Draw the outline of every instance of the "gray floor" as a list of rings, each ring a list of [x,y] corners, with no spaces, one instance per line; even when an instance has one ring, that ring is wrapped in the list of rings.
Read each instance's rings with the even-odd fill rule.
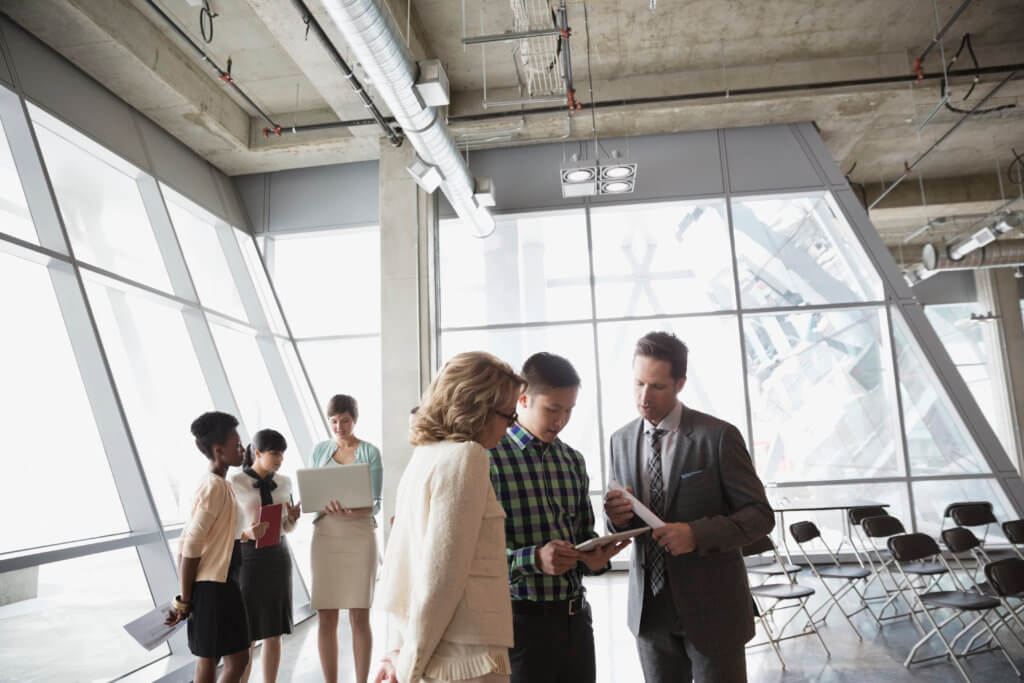
[[[853,618],[865,637],[861,643],[839,614],[834,611],[821,633],[832,653],[830,659],[813,636],[784,642],[781,647],[788,666],[784,672],[771,648],[763,646],[748,649],[748,668],[750,681],[760,683],[902,681],[960,681],[952,665],[944,661],[918,666],[908,672],[901,663],[919,635],[907,619],[889,623],[880,631],[865,613]],[[639,683],[642,679],[633,640],[625,625],[626,575],[623,571],[587,579],[588,595],[594,612],[598,675],[599,683]],[[321,681],[316,646],[316,620],[311,619],[299,625],[285,644],[279,681]],[[1009,664],[996,652],[971,657],[966,666],[976,683],[1018,680]],[[340,636],[342,644],[341,681],[354,683],[349,632],[344,618]],[[1014,642],[1010,651],[1019,667],[1024,667],[1024,647]],[[384,614],[373,613],[374,633],[384,633],[386,626]],[[800,580],[818,589],[819,594],[812,598],[812,606],[820,602],[822,592],[816,582],[803,575]],[[159,677],[160,673],[152,668],[133,679],[150,680]],[[375,660],[387,645],[379,640],[375,645]],[[252,681],[262,681],[258,661]],[[165,661],[158,669],[167,670]]]

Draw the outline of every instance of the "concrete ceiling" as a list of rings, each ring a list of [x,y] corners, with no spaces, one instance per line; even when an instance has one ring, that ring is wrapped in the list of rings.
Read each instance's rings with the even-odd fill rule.
[[[844,172],[855,165],[851,178],[869,202],[960,117],[945,109],[917,130],[939,101],[939,81],[882,83],[809,88],[807,84],[905,76],[936,30],[936,12],[943,23],[963,0],[836,0],[753,2],[738,0],[659,0],[653,13],[645,0],[584,3],[568,2],[575,87],[582,103],[597,102],[597,135],[616,136],[813,120]],[[142,0],[0,0],[0,9],[229,175],[376,158],[380,131],[374,126],[337,127],[312,133],[264,137],[267,124],[249,104],[219,80],[209,66]],[[217,14],[210,44],[200,38],[198,0],[156,0],[157,4],[222,68],[231,57],[234,80],[281,127],[366,118],[365,110],[321,45],[310,35],[290,0],[209,0]],[[571,118],[558,110],[521,117],[518,112],[483,107],[486,53],[487,100],[519,96],[511,42],[463,48],[463,10],[467,35],[497,34],[512,29],[511,4],[494,0],[384,0],[415,57],[438,57],[445,65],[452,88],[451,131],[456,138],[475,147],[522,144],[566,134],[577,139],[592,135],[588,111]],[[1024,72],[989,101],[985,107],[1016,104],[1018,108],[972,117],[871,214],[885,241],[897,245],[931,218],[935,226],[915,239],[943,239],[958,233],[1015,191],[1005,176],[1013,146],[1024,153]],[[941,41],[947,60],[968,31],[982,67],[1024,63],[1024,4],[1018,0],[976,0]],[[952,79],[953,104],[969,109],[1006,74],[985,74],[966,101],[970,78]],[[324,13],[322,0],[305,0],[345,57],[348,49]],[[935,48],[924,65],[928,73],[942,70],[942,52]],[[736,95],[737,90],[795,85],[784,92]],[[971,66],[965,51],[956,68]]]

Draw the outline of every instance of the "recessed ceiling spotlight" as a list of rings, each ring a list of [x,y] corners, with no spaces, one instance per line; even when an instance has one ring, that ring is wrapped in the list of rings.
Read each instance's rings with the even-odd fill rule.
[[[582,183],[592,181],[596,178],[596,168],[578,168],[576,169],[563,169],[562,175],[564,183]]]
[[[626,180],[613,180],[613,181],[602,183],[600,190],[602,194],[612,194],[633,192],[634,187],[633,182]]]
[[[620,164],[615,166],[602,167],[602,177],[611,180],[617,180],[634,177],[637,168],[635,164]]]

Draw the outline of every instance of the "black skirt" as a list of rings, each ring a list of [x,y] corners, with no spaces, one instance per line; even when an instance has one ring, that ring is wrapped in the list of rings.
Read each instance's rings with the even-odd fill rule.
[[[191,652],[198,657],[217,659],[249,648],[251,643],[246,612],[240,588],[234,577],[241,559],[237,543],[232,555],[228,578],[225,582],[197,581],[192,585],[192,611],[187,623],[188,642]]]
[[[247,613],[250,637],[254,641],[292,633],[292,595],[291,586],[292,562],[286,539],[282,538],[279,544],[257,550],[253,541],[240,542],[241,558],[238,579]]]

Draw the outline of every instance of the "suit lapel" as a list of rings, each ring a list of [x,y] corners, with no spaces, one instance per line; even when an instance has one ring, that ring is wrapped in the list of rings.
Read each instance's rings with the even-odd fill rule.
[[[680,478],[682,473],[690,469],[687,462],[689,458],[693,443],[691,437],[693,426],[693,413],[684,404],[682,411],[673,449],[670,473],[667,484],[665,510],[671,510],[679,487]]]
[[[624,486],[630,486],[638,498],[641,496],[641,484],[644,464],[643,446],[644,430],[644,420],[641,418],[635,421],[633,439],[633,444],[635,456],[633,459],[633,481],[629,483],[623,483]]]

